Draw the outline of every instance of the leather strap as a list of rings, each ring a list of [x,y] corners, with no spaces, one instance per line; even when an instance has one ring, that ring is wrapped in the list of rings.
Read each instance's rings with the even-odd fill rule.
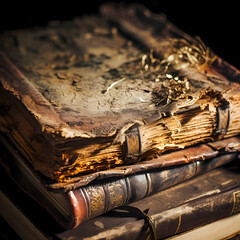
[[[154,219],[151,217],[147,215],[148,209],[147,211],[143,211],[140,209],[136,207],[130,206],[123,206],[116,208],[118,209],[126,211],[132,215],[134,217],[141,218],[139,219],[144,219],[147,224],[148,224],[151,234],[151,240],[157,240],[156,232],[156,228]]]
[[[218,139],[222,139],[225,134],[227,133],[229,125],[230,117],[230,107],[229,102],[225,101],[222,104],[217,107],[217,123],[215,131],[213,132],[213,136],[217,136]]]
[[[141,136],[139,126],[139,124],[134,124],[133,126],[128,129],[125,133],[125,153],[126,159],[130,160],[131,159],[135,161],[139,158],[142,152],[142,147]]]

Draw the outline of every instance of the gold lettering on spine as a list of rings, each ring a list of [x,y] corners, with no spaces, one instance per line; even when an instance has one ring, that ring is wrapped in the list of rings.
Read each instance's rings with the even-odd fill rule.
[[[115,184],[109,184],[109,186],[108,186],[111,202],[110,210],[116,207],[122,206],[125,202],[126,201],[125,197],[126,193],[123,188],[121,183],[120,181]]]
[[[105,201],[105,195],[104,190],[101,186],[97,187],[91,187],[91,186],[86,189],[86,191],[89,199],[90,205],[90,214],[89,218],[96,217],[94,216],[98,216],[104,213]]]

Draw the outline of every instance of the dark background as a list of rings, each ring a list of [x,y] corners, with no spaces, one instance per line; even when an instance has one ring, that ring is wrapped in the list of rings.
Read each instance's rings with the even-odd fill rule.
[[[194,0],[190,2],[182,1],[142,0],[140,1],[113,1],[116,2],[124,2],[128,4],[135,2],[141,3],[147,7],[152,11],[156,13],[162,12],[166,14],[168,19],[177,26],[187,33],[193,36],[200,36],[205,43],[217,54],[239,69],[240,69],[240,60],[239,56],[240,52],[240,39],[239,34],[240,12],[238,4],[238,1],[198,1]],[[98,12],[99,5],[107,1],[99,0],[69,1],[65,0],[54,2],[49,0],[48,2],[38,1],[30,1],[26,2],[22,1],[14,2],[7,2],[1,3],[0,14],[0,31],[8,30],[16,28],[23,28],[37,26],[45,26],[49,20],[67,20],[85,14],[93,14]]]

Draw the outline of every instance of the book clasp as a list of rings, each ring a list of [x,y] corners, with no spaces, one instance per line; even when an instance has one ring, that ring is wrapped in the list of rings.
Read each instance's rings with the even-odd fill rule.
[[[129,161],[133,160],[135,162],[138,160],[142,152],[142,147],[141,136],[139,126],[140,125],[136,123],[125,132],[125,154],[125,159]]]
[[[225,101],[223,103],[217,107],[217,123],[215,131],[214,130],[213,135],[218,137],[218,139],[222,139],[225,134],[227,133],[229,125],[230,117],[230,106],[229,102]]]

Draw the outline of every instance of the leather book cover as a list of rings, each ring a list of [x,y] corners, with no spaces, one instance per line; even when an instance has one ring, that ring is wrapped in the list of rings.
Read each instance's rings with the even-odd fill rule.
[[[103,170],[103,175],[119,172],[118,167],[125,169],[124,175],[134,172],[135,166],[150,166],[150,168],[182,163],[182,161],[169,161],[164,157],[167,153],[205,142],[212,142],[237,136],[240,132],[239,125],[240,120],[239,111],[239,71],[212,52],[200,39],[191,37],[170,23],[164,15],[151,13],[142,6],[136,5],[125,7],[108,4],[102,6],[99,15],[87,16],[64,22],[50,22],[48,26],[31,29],[15,30],[3,33],[0,37],[1,52],[0,57],[0,128],[22,152],[36,171],[60,184],[73,184],[84,178],[86,174],[93,178]],[[137,172],[144,171],[139,167]],[[193,161],[185,158],[185,162]]]
[[[188,156],[196,159],[194,162],[186,163],[175,166],[166,166],[159,169],[146,169],[141,173],[137,173],[126,176],[119,174],[112,174],[110,179],[109,174],[104,175],[100,175],[95,179],[91,179],[91,175],[78,181],[78,185],[59,186],[59,183],[52,183],[42,175],[37,174],[21,153],[1,136],[0,152],[1,150],[0,163],[1,167],[17,185],[26,193],[46,210],[55,220],[59,225],[67,229],[75,228],[80,225],[105,213],[128,204],[137,202],[143,198],[148,202],[148,196],[155,195],[164,190],[191,179],[200,174],[206,173],[236,160],[238,153],[233,151],[229,148],[227,152],[223,147],[231,138],[215,142],[212,146],[204,144],[192,149],[178,151],[178,155]],[[6,188],[7,176],[6,179],[2,181],[2,185]],[[203,160],[202,156],[207,156],[211,158]],[[170,160],[175,161],[173,157],[169,154]],[[217,147],[220,151],[215,151]],[[191,157],[190,153],[195,153]],[[197,158],[196,153],[200,154]]]
[[[212,170],[178,185],[141,200],[128,206],[144,211],[148,210],[148,216],[154,221],[156,236],[159,239],[166,239],[166,236],[177,237],[179,233],[185,233],[185,231],[195,229],[199,232],[199,226],[207,227],[209,223],[213,223],[210,229],[208,227],[208,238],[210,238],[217,220],[221,219],[225,221],[229,215],[239,220],[239,168],[236,161],[217,169]],[[122,209],[113,210],[103,215],[90,220],[77,227],[76,229],[66,230],[60,227],[52,217],[35,201],[22,191],[2,169],[0,169],[0,190],[0,201],[4,207],[0,208],[0,213],[2,217],[9,225],[4,227],[0,233],[4,235],[6,239],[17,239],[16,233],[23,239],[89,239],[117,239],[121,238],[128,239],[152,239],[149,222],[141,216],[137,215],[135,211],[129,212]],[[15,231],[14,235],[9,230],[9,226]],[[218,235],[225,234],[220,229]],[[180,239],[184,239],[184,235],[180,235]],[[238,223],[233,221],[232,226]],[[201,235],[207,235],[200,232]],[[188,218],[192,218],[190,222]],[[48,223],[46,226],[46,218]]]
[[[236,214],[240,214],[240,189],[239,166],[237,162],[230,167],[223,167],[207,172],[185,182],[133,203],[127,206],[139,209],[145,213],[152,220],[153,226],[150,223],[144,216],[144,214],[140,215],[137,211],[126,211],[126,209],[117,209],[84,223],[75,229],[70,230],[57,234],[60,239],[77,238],[92,240],[97,239],[115,240],[120,239],[133,240],[152,239],[165,239],[188,230],[195,229]],[[155,232],[155,238],[153,236],[153,228]],[[238,221],[232,224],[238,224]]]

